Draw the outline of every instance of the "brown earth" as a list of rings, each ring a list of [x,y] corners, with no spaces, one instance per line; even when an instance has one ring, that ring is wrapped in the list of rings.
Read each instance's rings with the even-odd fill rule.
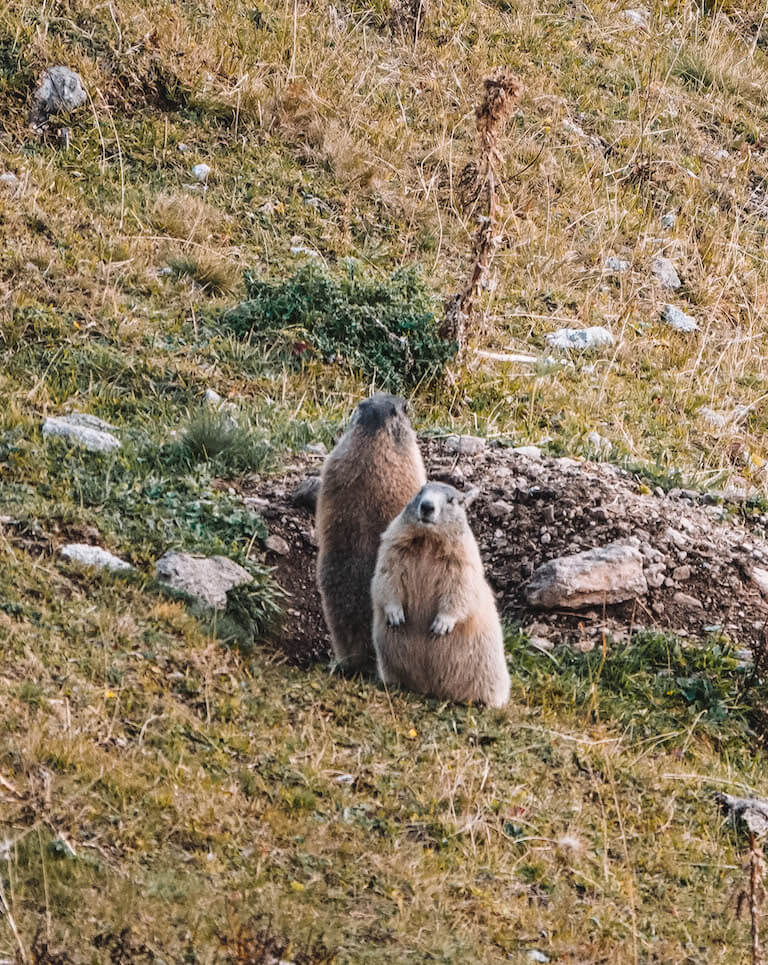
[[[476,486],[481,492],[467,511],[501,610],[507,620],[527,626],[536,637],[589,650],[606,630],[615,639],[643,626],[698,639],[719,631],[743,649],[760,644],[768,617],[768,607],[751,575],[753,568],[768,566],[768,546],[761,523],[748,530],[733,508],[713,503],[712,497],[687,490],[652,491],[632,475],[610,464],[529,456],[491,444],[471,456],[451,451],[451,440],[421,440],[429,478],[448,482],[465,491]],[[278,645],[290,659],[304,663],[326,658],[330,651],[314,577],[316,549],[312,512],[296,505],[291,495],[306,476],[319,473],[320,459],[303,455],[278,478],[251,478],[242,490],[247,500],[262,512],[272,535],[279,535],[287,542],[288,554],[267,551],[266,560],[276,567],[276,578],[291,596]],[[525,585],[535,569],[547,560],[616,541],[634,541],[643,556],[649,592],[632,602],[577,611],[533,610],[525,600]]]

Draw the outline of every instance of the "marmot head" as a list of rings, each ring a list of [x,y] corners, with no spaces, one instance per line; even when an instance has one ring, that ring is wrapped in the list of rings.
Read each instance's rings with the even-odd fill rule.
[[[351,429],[355,428],[366,434],[373,435],[385,429],[396,441],[412,431],[408,415],[408,402],[403,398],[386,393],[377,393],[369,398],[362,400],[355,409],[349,427]]]
[[[434,482],[430,482],[425,485],[411,501],[403,512],[404,520],[409,524],[427,529],[435,527],[443,528],[448,527],[463,529],[467,524],[464,506],[464,495],[450,485]]]

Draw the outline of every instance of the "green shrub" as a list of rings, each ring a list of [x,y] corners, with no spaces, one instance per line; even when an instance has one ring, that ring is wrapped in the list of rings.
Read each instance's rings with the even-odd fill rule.
[[[385,283],[361,276],[351,264],[345,278],[334,279],[318,266],[311,263],[301,267],[289,280],[273,283],[261,280],[248,273],[245,277],[248,299],[222,316],[222,324],[240,336],[249,336],[275,344],[286,360],[300,364],[306,358],[316,356],[328,362],[343,360],[382,388],[399,391],[433,379],[441,373],[446,363],[457,351],[456,343],[439,338],[435,300],[415,268],[398,269]]]

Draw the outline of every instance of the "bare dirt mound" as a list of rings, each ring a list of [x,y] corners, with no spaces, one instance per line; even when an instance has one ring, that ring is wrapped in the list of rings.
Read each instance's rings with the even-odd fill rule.
[[[531,627],[535,636],[590,649],[605,630],[619,637],[641,626],[699,638],[720,631],[741,647],[750,647],[762,639],[768,615],[768,606],[758,587],[761,567],[768,567],[768,541],[729,518],[726,509],[691,491],[652,492],[627,472],[608,464],[533,457],[498,446],[486,446],[472,455],[457,454],[453,440],[421,440],[429,478],[450,482],[463,491],[477,486],[481,493],[469,508],[469,516],[504,617]],[[277,580],[291,595],[279,645],[289,658],[303,663],[326,657],[330,651],[314,577],[316,546],[312,512],[295,504],[292,495],[300,480],[319,471],[319,459],[299,459],[279,478],[251,479],[243,494],[263,512],[271,534],[285,539],[287,552],[267,551],[267,561],[276,567]],[[649,591],[629,602],[580,610],[531,608],[526,601],[525,587],[535,569],[548,560],[617,542],[631,542],[641,553]]]

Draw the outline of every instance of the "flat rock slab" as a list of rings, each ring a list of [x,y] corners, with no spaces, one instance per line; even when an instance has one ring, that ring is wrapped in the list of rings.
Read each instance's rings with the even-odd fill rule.
[[[86,544],[67,544],[60,549],[60,555],[69,560],[87,566],[115,571],[129,571],[133,569],[131,565],[103,548]]]
[[[564,608],[575,609],[596,605],[620,603],[647,593],[648,587],[643,571],[643,557],[636,547],[627,543],[615,543],[568,556],[556,558],[545,563],[534,572],[526,590],[527,601],[530,605],[543,608]]]
[[[614,345],[614,338],[611,332],[603,326],[593,326],[582,329],[562,328],[545,336],[547,342],[554,348],[564,351],[573,350],[584,351]]]
[[[110,452],[119,449],[121,445],[119,439],[106,429],[114,428],[96,417],[80,413],[64,416],[47,418],[42,426],[43,435],[49,437],[59,437],[81,445],[91,451],[98,452]]]
[[[464,435],[460,436],[452,435],[445,438],[444,444],[447,451],[463,455],[472,455],[480,452],[484,450],[486,446],[486,439],[470,435]]]
[[[251,582],[252,578],[250,573],[240,565],[223,556],[203,557],[173,551],[169,551],[156,562],[156,577],[163,583],[190,596],[203,605],[217,609],[222,609],[226,607],[228,591],[238,586]]]

